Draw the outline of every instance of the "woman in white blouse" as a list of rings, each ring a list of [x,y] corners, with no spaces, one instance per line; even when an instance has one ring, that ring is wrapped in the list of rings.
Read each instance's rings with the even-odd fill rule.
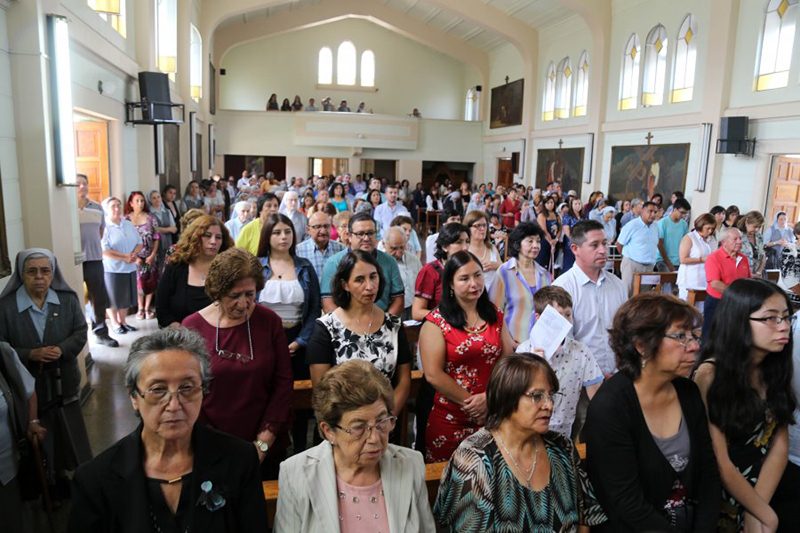
[[[294,226],[289,218],[282,214],[274,214],[269,216],[262,228],[259,246],[257,255],[264,268],[265,287],[258,296],[258,302],[271,309],[281,318],[292,362],[293,380],[310,379],[309,369],[305,356],[305,348],[314,329],[316,320],[320,315],[320,290],[318,278],[310,261],[296,255],[295,250],[297,240]],[[307,422],[310,417],[310,412],[296,412],[293,434],[294,450],[299,451],[305,449]]]
[[[684,300],[688,297],[688,289],[705,290],[707,284],[705,270],[705,261],[708,255],[718,247],[715,235],[716,223],[715,216],[707,213],[698,217],[694,223],[694,230],[683,237],[679,246],[679,256],[680,264],[678,269],[677,284],[679,288],[679,297]],[[702,302],[697,306],[702,310]]]

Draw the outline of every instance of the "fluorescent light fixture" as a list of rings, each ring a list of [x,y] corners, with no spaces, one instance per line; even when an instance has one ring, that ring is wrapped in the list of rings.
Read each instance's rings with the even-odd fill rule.
[[[68,23],[65,17],[51,14],[47,16],[49,67],[50,83],[51,117],[53,135],[54,161],[56,185],[76,185],[75,147],[74,142],[73,111],[71,87],[70,47]]]
[[[704,192],[706,188],[712,137],[712,123],[702,123],[702,139],[700,149],[700,161],[695,190],[699,192]]]

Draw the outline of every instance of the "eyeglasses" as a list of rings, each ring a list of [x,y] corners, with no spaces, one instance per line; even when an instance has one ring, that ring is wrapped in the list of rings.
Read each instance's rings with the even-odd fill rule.
[[[367,231],[365,232],[358,232],[350,233],[351,236],[361,240],[374,238],[377,234],[377,232],[375,231]]]
[[[138,387],[134,389],[137,394],[143,398],[145,402],[151,405],[166,405],[170,403],[174,395],[181,404],[193,402],[198,399],[203,391],[203,387],[195,385],[182,385],[176,391],[170,391],[167,387],[161,386],[151,387],[143,392],[138,389]]]
[[[563,394],[559,392],[555,392],[549,393],[542,390],[534,390],[534,391],[523,393],[523,396],[529,398],[538,408],[545,402],[550,402],[554,408],[557,408],[563,396]]]
[[[485,223],[475,223],[470,226],[479,229],[484,229],[488,227],[489,226]]]
[[[397,418],[396,416],[388,416],[377,420],[372,426],[363,422],[357,422],[346,428],[338,425],[333,426],[347,433],[356,440],[359,440],[369,435],[373,428],[382,434],[386,434],[393,430],[396,424]]]
[[[313,230],[327,229],[331,229],[331,224],[318,224],[316,225],[309,225],[308,227]]]
[[[698,329],[699,330],[693,330],[690,334],[682,333],[673,333],[665,334],[664,336],[671,339],[676,341],[684,347],[684,349],[688,349],[690,343],[695,341],[699,344],[701,340],[702,331]]]
[[[775,328],[785,322],[788,322],[790,326],[794,325],[797,319],[797,315],[790,315],[786,316],[780,316],[758,317],[749,317],[749,319],[755,321],[765,323]]]

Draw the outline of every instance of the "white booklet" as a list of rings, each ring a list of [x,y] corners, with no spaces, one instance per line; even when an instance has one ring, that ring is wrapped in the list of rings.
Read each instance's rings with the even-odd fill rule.
[[[529,344],[532,349],[542,349],[544,352],[545,359],[550,360],[558,348],[564,340],[572,327],[572,323],[564,317],[554,308],[549,304],[536,321],[530,332]]]

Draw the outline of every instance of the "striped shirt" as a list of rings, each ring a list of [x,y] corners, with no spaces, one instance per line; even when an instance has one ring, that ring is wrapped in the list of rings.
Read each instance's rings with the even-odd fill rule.
[[[552,283],[551,273],[534,261],[534,266],[536,273],[536,282],[534,286],[530,285],[519,270],[516,258],[511,258],[498,269],[496,278],[490,288],[489,296],[492,302],[504,313],[506,325],[513,340],[520,344],[528,339],[531,328],[535,321],[533,296],[539,289]]]

